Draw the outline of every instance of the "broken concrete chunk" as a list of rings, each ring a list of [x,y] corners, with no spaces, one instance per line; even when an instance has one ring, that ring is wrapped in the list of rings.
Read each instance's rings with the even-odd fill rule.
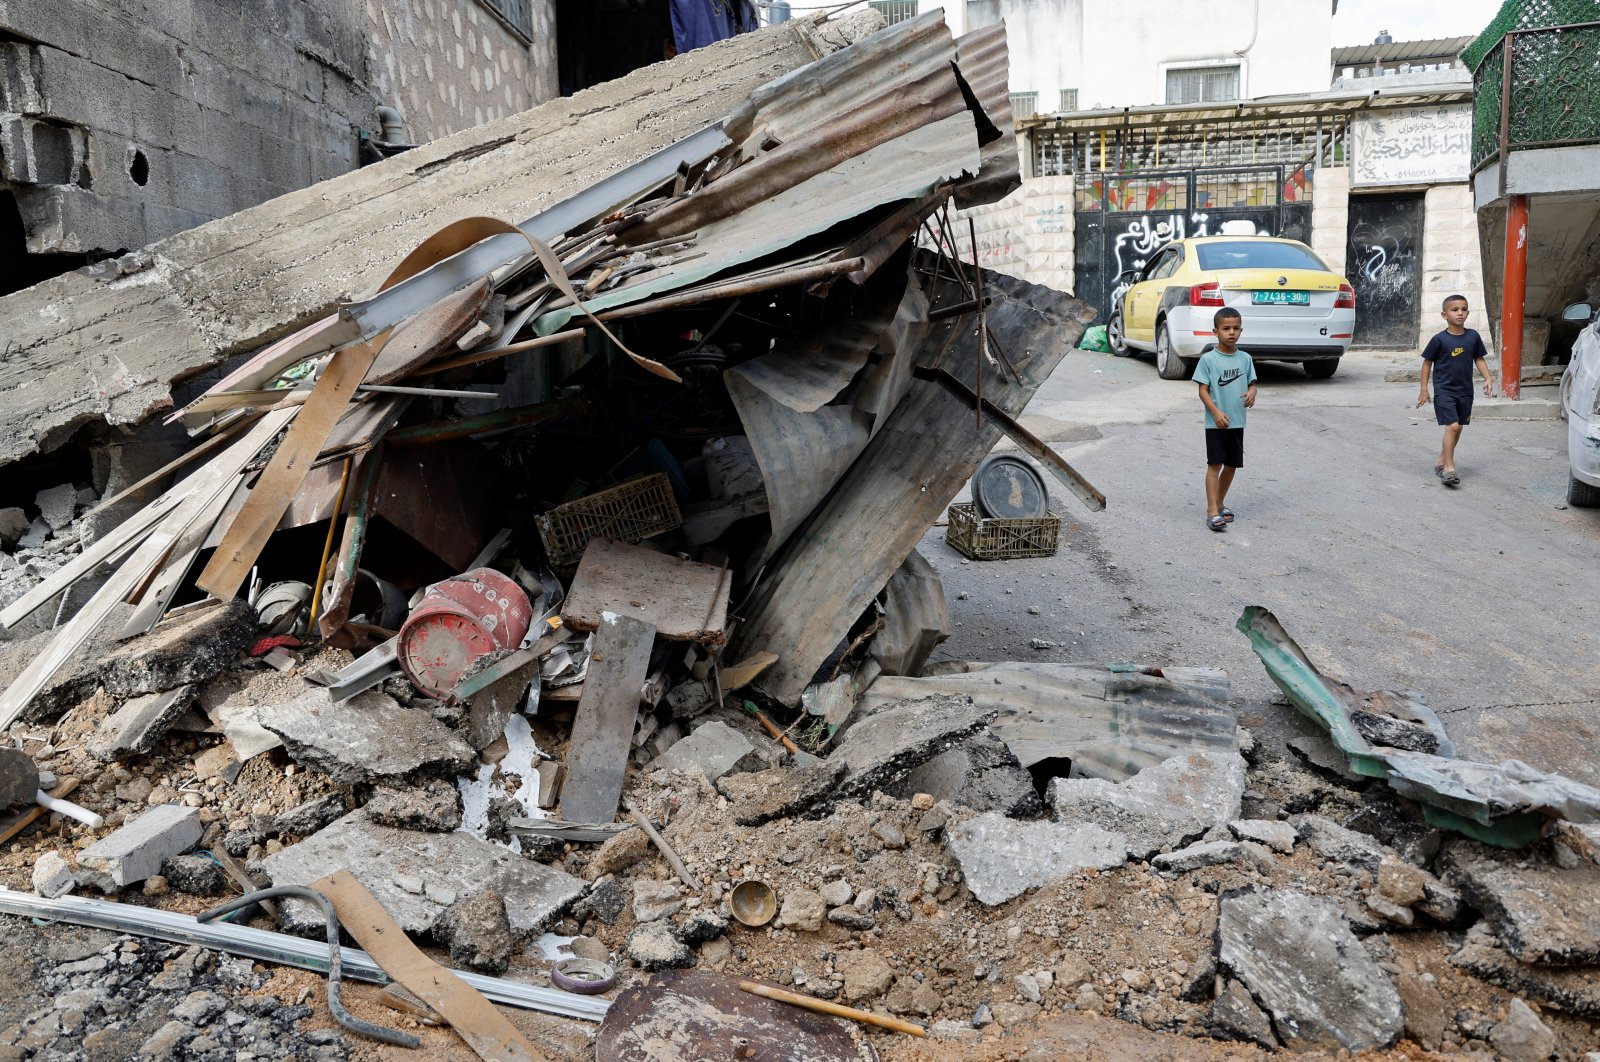
[[[126,757],[149,753],[174,722],[185,712],[194,698],[195,686],[182,685],[164,692],[145,694],[128,699],[114,712],[103,720],[87,742],[88,751],[103,763]]]
[[[991,907],[1084,867],[1111,869],[1127,861],[1128,847],[1125,837],[1094,824],[1071,826],[1047,822],[1021,823],[992,812],[947,827],[945,844],[958,861],[969,889],[979,901]]]
[[[1394,1042],[1403,1030],[1403,1010],[1397,988],[1352,931],[1333,903],[1291,890],[1271,890],[1228,896],[1221,903],[1218,931],[1220,962],[1272,1017],[1279,1036],[1293,1049],[1336,1051],[1341,1048],[1358,1051],[1384,1047]]]
[[[871,949],[840,954],[835,961],[835,966],[843,981],[842,995],[845,1002],[853,1003],[872,998],[889,990],[895,979],[894,970],[883,956]]]
[[[637,922],[641,924],[666,918],[678,912],[683,906],[683,897],[676,885],[664,881],[642,880],[635,885],[632,907]]]
[[[0,508],[0,544],[8,547],[16,544],[29,528],[30,522],[27,518],[23,509],[16,507]]]
[[[575,909],[575,915],[581,920],[592,916],[607,925],[613,925],[627,906],[626,900],[621,887],[615,878],[608,877],[597,882]]]
[[[687,770],[698,767],[712,783],[730,772],[757,770],[763,762],[755,753],[755,746],[742,734],[724,722],[716,721],[701,725],[687,737],[673,744],[650,764],[650,769]]]
[[[1294,825],[1282,821],[1258,819],[1236,819],[1228,824],[1230,832],[1241,840],[1254,841],[1266,845],[1277,852],[1285,854],[1291,852],[1298,835]]]
[[[489,888],[503,897],[513,932],[520,938],[546,930],[583,892],[585,883],[553,867],[524,858],[495,844],[462,832],[434,833],[394,829],[373,824],[361,811],[351,812],[317,834],[264,859],[261,865],[274,884],[309,884],[340,869],[350,869],[409,934],[428,934],[442,909],[424,896],[411,894],[395,884],[397,876],[425,876],[426,883],[454,891],[460,897]],[[282,907],[286,931],[309,934],[322,928],[321,912],[304,901],[286,900]]]
[[[485,973],[498,974],[508,969],[513,949],[513,937],[503,898],[495,891],[486,889],[461,898],[450,904],[434,924],[432,934],[435,940],[447,946],[453,962]]]
[[[630,828],[609,838],[596,850],[585,871],[585,876],[591,881],[620,872],[656,854],[654,847],[642,830]]]
[[[237,598],[166,619],[148,632],[121,643],[102,660],[100,680],[107,692],[120,699],[176,689],[181,686],[204,684],[219,674],[248,644],[254,632],[254,615],[243,599]]]
[[[695,965],[695,952],[674,935],[668,923],[661,921],[655,921],[636,927],[626,941],[625,951],[629,958],[646,971],[655,971],[672,968],[687,968]]]
[[[316,832],[342,816],[347,810],[344,795],[336,792],[312,799],[278,815],[274,822],[274,833],[298,836],[307,836]]]
[[[70,483],[65,483],[40,491],[35,497],[35,505],[40,511],[40,519],[44,520],[52,531],[59,532],[70,525],[76,513],[77,489]]]
[[[1385,860],[1409,867],[1395,851],[1370,836],[1347,828],[1320,815],[1300,815],[1292,819],[1303,841],[1324,859],[1366,871],[1377,880]],[[1406,874],[1408,879],[1421,884],[1424,896],[1413,904],[1417,910],[1442,923],[1453,923],[1461,916],[1460,899],[1455,890],[1427,871],[1415,867],[1416,875]],[[1391,886],[1399,889],[1400,871],[1396,868],[1391,870]]]
[[[979,812],[994,811],[1016,818],[1036,818],[1044,811],[1032,777],[1002,738],[990,729],[983,729],[917,767],[888,791],[904,799],[921,792]]]
[[[1150,862],[1158,870],[1180,873],[1238,861],[1246,856],[1247,852],[1243,844],[1229,841],[1209,841],[1195,844],[1173,852],[1156,855]]]
[[[728,919],[719,914],[708,911],[700,911],[688,917],[674,929],[675,934],[684,943],[691,946],[701,944],[722,936],[726,933],[729,927]]]
[[[730,801],[735,822],[744,826],[754,826],[802,812],[831,798],[847,772],[846,764],[830,757],[816,764],[789,769],[777,768],[759,772],[724,775],[715,785]]]
[[[1096,824],[1126,836],[1131,856],[1144,860],[1158,852],[1174,850],[1239,817],[1245,781],[1246,761],[1237,753],[1198,751],[1171,758],[1120,783],[1091,778],[1055,778],[1046,794],[1057,821],[1067,825]]]
[[[1237,981],[1228,979],[1214,1001],[1210,1016],[1213,1027],[1234,1038],[1255,1043],[1269,1050],[1277,1050],[1279,1044],[1272,1028],[1271,1020]]]
[[[827,760],[844,762],[848,771],[838,790],[842,798],[869,794],[879,790],[995,720],[998,710],[975,707],[970,697],[941,695],[886,706],[848,729]]]
[[[197,843],[202,833],[199,809],[170,804],[155,806],[83,851],[78,857],[79,881],[109,893],[159,874],[165,860],[188,851]]]
[[[1465,943],[1450,958],[1451,963],[1485,981],[1547,1006],[1587,1019],[1600,1019],[1600,967],[1548,967],[1519,962],[1506,952],[1482,922],[1468,933]]]
[[[0,748],[0,810],[10,807],[32,805],[40,788],[40,774],[32,758],[19,748]]]
[[[1600,964],[1600,866],[1581,863],[1571,870],[1523,853],[1499,851],[1457,837],[1447,842],[1438,862],[1445,880],[1459,889],[1466,900],[1483,914],[1509,953],[1522,962],[1564,966]]]
[[[798,889],[785,895],[776,923],[779,928],[789,928],[805,932],[819,932],[828,906],[822,895],[812,890]]]
[[[407,787],[376,786],[364,809],[367,817],[377,824],[396,828],[443,832],[458,829],[462,821],[462,800],[460,790],[444,778],[428,778],[418,785]]]
[[[51,900],[72,891],[76,883],[71,866],[62,854],[55,850],[49,850],[40,854],[35,862],[32,873],[32,883],[34,891],[41,896]]]
[[[1545,1062],[1555,1053],[1557,1042],[1554,1032],[1548,1028],[1522,999],[1514,998],[1509,1005],[1506,1019],[1496,1024],[1490,1032],[1489,1041],[1496,1050],[1511,1062]]]
[[[420,709],[404,707],[386,694],[369,690],[343,702],[335,702],[327,688],[307,685],[302,695],[285,703],[257,706],[256,721],[282,739],[294,761],[323,773],[340,783],[378,782],[424,771],[458,773],[465,771],[475,757],[474,750],[457,734]]]
[[[919,981],[912,977],[899,977],[883,1002],[885,1006],[893,1014],[927,1017],[937,1013],[944,1003],[943,997],[928,981]]]
[[[218,895],[226,891],[227,879],[222,869],[214,860],[201,855],[186,854],[171,857],[162,865],[162,876],[166,878],[170,887],[178,891],[194,895]]]

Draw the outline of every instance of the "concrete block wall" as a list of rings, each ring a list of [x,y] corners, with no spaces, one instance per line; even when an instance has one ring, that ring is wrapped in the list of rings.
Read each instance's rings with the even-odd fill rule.
[[[1477,221],[1470,183],[1431,186],[1424,196],[1424,226],[1422,256],[1421,320],[1419,330],[1419,345],[1444,326],[1439,314],[1443,299],[1453,293],[1468,297],[1471,308],[1467,326],[1478,330],[1488,339],[1490,334]]]
[[[1022,185],[1000,202],[954,213],[957,246],[966,261],[972,260],[966,218],[973,219],[978,245],[978,261],[983,267],[1063,291],[1072,292],[1074,283],[1074,178],[1070,175],[1025,178]]]
[[[376,106],[390,104],[406,115],[410,140],[420,143],[527,107],[555,95],[553,0],[534,0],[538,47],[530,47],[474,0],[0,0],[0,174],[22,217],[28,254],[99,254],[131,249],[357,167],[360,129],[377,134]]]
[[[1314,175],[1312,202],[1312,227],[1311,248],[1331,269],[1341,274],[1345,272],[1348,244],[1348,221],[1350,185],[1350,174],[1346,167],[1317,168]]]

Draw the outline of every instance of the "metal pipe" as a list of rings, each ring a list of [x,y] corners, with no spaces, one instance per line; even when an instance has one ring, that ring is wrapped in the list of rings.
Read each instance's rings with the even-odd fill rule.
[[[329,960],[323,946],[290,935],[222,922],[203,924],[184,914],[74,896],[49,899],[0,887],[0,913],[53,920],[219,950],[255,960],[274,963],[325,973]],[[601,1021],[609,1008],[610,1002],[463,971],[452,971],[491,1001],[587,1021]],[[350,979],[382,985],[393,981],[362,949],[340,948],[341,972]]]
[[[344,506],[353,465],[352,459],[347,457],[344,461],[334,508],[329,518],[329,526],[316,577],[307,622],[307,632],[314,631],[327,570],[334,545],[340,514]]]
[[[1520,387],[1524,316],[1527,280],[1527,258],[1529,199],[1527,195],[1512,195],[1507,202],[1500,330],[1501,362],[1501,389],[1505,397],[1520,401]],[[1506,160],[1502,157],[1501,165],[1504,172]]]
[[[580,398],[565,398],[546,403],[500,410],[463,418],[429,422],[393,431],[384,438],[387,443],[400,447],[442,441],[493,431],[506,430],[557,418],[569,414],[581,413],[588,408],[587,400]]]

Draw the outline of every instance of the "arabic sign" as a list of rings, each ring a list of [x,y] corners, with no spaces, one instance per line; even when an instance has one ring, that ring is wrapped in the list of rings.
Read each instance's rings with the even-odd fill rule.
[[[1359,114],[1352,123],[1353,159],[1351,179],[1354,186],[1466,182],[1470,174],[1471,105],[1406,109],[1383,115]]]

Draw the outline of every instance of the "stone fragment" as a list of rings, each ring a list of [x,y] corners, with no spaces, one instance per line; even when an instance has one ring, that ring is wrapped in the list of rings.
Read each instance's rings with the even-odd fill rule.
[[[1403,927],[1410,927],[1414,925],[1415,915],[1409,907],[1399,905],[1378,892],[1373,891],[1364,898],[1365,907],[1385,920]]]
[[[1110,869],[1127,862],[1127,839],[1094,824],[1071,826],[1048,822],[1021,823],[990,811],[967,821],[952,824],[946,831],[945,844],[957,860],[969,889],[980,902],[991,907],[1084,867]]]
[[[1027,1002],[1042,1003],[1042,992],[1037,980],[1031,973],[1017,974],[1013,979],[1013,983],[1020,998]]]
[[[1452,837],[1440,855],[1441,872],[1486,919],[1508,952],[1521,962],[1565,966],[1600,964],[1600,866],[1584,864],[1570,870],[1525,853],[1491,849],[1476,843]]]
[[[1397,904],[1408,907],[1420,902],[1426,898],[1428,879],[1429,875],[1424,871],[1396,858],[1386,856],[1381,860],[1377,876],[1376,888],[1383,896]]]
[[[763,765],[753,743],[741,733],[723,722],[717,721],[702,724],[686,737],[676,742],[649,765],[650,769],[687,770],[698,767],[712,783],[728,773],[756,770]]]
[[[609,948],[598,938],[591,936],[578,936],[572,940],[569,947],[575,957],[610,963],[612,959],[612,954]]]
[[[87,743],[88,751],[97,759],[108,762],[125,757],[149,753],[174,722],[186,711],[194,699],[195,689],[192,685],[182,685],[167,691],[140,695],[130,698],[102,721]]]
[[[1233,975],[1272,1017],[1277,1032],[1290,1047],[1298,1050],[1359,1051],[1384,1047],[1394,1042],[1403,1031],[1403,1008],[1395,985],[1351,930],[1333,903],[1292,890],[1265,890],[1226,897],[1221,903],[1218,930],[1220,966]]]
[[[456,774],[466,771],[476,752],[454,731],[438,722],[425,710],[406,707],[379,691],[369,690],[343,702],[334,701],[327,688],[308,685],[300,696],[283,703],[257,707],[256,722],[281,738],[295,762],[322,772],[340,784],[389,781],[425,771]]]
[[[367,817],[380,825],[403,829],[442,832],[458,829],[462,821],[462,798],[458,788],[443,778],[428,778],[418,785],[406,786],[377,786],[364,808]]]
[[[1402,973],[1397,979],[1397,986],[1405,1009],[1405,1034],[1430,1051],[1440,1051],[1449,1020],[1444,998],[1433,980],[1413,973]]]
[[[35,506],[40,510],[40,518],[46,522],[52,531],[58,532],[65,529],[71,524],[76,512],[77,490],[72,483],[63,483],[38,492],[35,497]]]
[[[1238,981],[1229,979],[1214,1000],[1210,1015],[1211,1024],[1220,1031],[1234,1038],[1255,1043],[1269,1050],[1277,1050],[1279,1044],[1273,1032],[1271,1020],[1260,1008]]]
[[[1496,1050],[1512,1062],[1546,1062],[1555,1051],[1557,1044],[1556,1036],[1521,998],[1514,998],[1509,1005],[1506,1019],[1496,1024],[1490,1032],[1489,1041]]]
[[[871,832],[882,844],[885,849],[896,850],[906,847],[906,842],[903,832],[891,823],[881,820],[872,825]]]
[[[1046,793],[1057,821],[1066,825],[1093,824],[1126,836],[1131,857],[1144,860],[1158,852],[1174,850],[1239,817],[1245,781],[1246,761],[1237,753],[1198,751],[1170,758],[1120,783],[1090,778],[1055,778]]]
[[[508,968],[513,950],[513,936],[504,899],[490,888],[459,898],[441,914],[432,927],[433,938],[448,947],[452,962],[486,973],[499,974]]]
[[[1191,845],[1173,852],[1156,855],[1151,861],[1151,865],[1162,871],[1181,873],[1237,861],[1246,856],[1247,852],[1245,846],[1237,842],[1225,841],[1209,841]]]
[[[835,967],[843,981],[842,995],[845,1002],[854,1003],[875,997],[889,990],[895,977],[893,969],[884,957],[874,950],[841,953],[835,961]]]
[[[35,862],[32,873],[32,883],[34,891],[41,896],[51,899],[61,896],[71,891],[76,883],[71,866],[62,854],[55,850],[49,850],[40,854]]]
[[[17,543],[29,528],[30,522],[27,518],[23,509],[16,507],[0,508],[0,544],[9,547]]]
[[[585,870],[585,876],[592,881],[608,875],[619,873],[654,855],[655,850],[647,836],[640,829],[630,828],[608,839],[599,846]]]
[[[199,686],[215,678],[248,644],[254,632],[254,613],[241,597],[207,606],[166,619],[146,633],[119,643],[100,660],[100,681],[108,693],[120,699],[173,690],[182,686]]]
[[[174,890],[194,895],[219,895],[225,891],[227,879],[221,867],[211,859],[204,856],[187,854],[171,857],[163,864],[162,874]]]
[[[0,809],[32,805],[40,788],[40,773],[32,758],[19,748],[0,748]]]
[[[828,921],[854,931],[864,931],[873,929],[876,925],[876,919],[871,915],[860,911],[852,907],[841,907],[830,911],[827,917]]]
[[[1451,955],[1450,962],[1478,978],[1545,1005],[1589,1020],[1600,1020],[1600,967],[1559,967],[1532,965],[1517,961],[1501,948],[1487,927],[1480,923],[1468,933],[1464,945]]]
[[[274,821],[274,833],[305,836],[315,833],[346,813],[346,803],[343,794],[334,792],[312,799],[278,815]]]
[[[725,937],[719,937],[702,944],[699,953],[699,962],[715,970],[721,970],[732,957],[732,943]]]
[[[1344,827],[1321,815],[1300,815],[1293,819],[1302,840],[1324,859],[1366,871],[1376,879],[1386,858],[1398,862],[1404,862],[1395,851],[1369,835]],[[1424,892],[1424,897],[1413,905],[1417,910],[1443,923],[1452,923],[1460,917],[1460,898],[1455,890],[1429,872],[1417,868]]]
[[[260,864],[274,884],[309,884],[342,868],[355,874],[396,921],[409,933],[428,934],[442,909],[423,895],[413,895],[395,884],[396,877],[426,875],[427,883],[465,896],[486,889],[496,891],[504,900],[512,931],[521,939],[549,928],[583,893],[584,882],[550,865],[528,859],[462,831],[442,833],[402,830],[376,825],[360,811],[351,812],[313,836],[266,857]],[[282,906],[285,931],[308,934],[322,930],[321,912],[304,901],[289,899]]]
[[[888,791],[893,795],[912,798],[916,808],[915,795],[927,795],[926,810],[940,799],[978,811],[994,811],[1016,818],[1035,818],[1043,812],[1043,806],[1032,778],[1003,739],[986,727],[911,771]]]
[[[849,903],[853,896],[853,889],[849,883],[841,879],[836,879],[825,884],[820,891],[824,900],[830,908],[839,907]]]
[[[579,904],[575,912],[580,918],[593,917],[597,918],[606,925],[613,925],[628,905],[621,886],[614,877],[608,877],[595,884]]]
[[[671,968],[686,968],[695,965],[695,953],[675,936],[666,922],[656,921],[639,926],[630,934],[625,945],[625,951],[629,958],[646,971],[654,971]]]
[[[919,981],[911,977],[899,977],[884,1000],[885,1007],[894,1014],[927,1017],[937,1013],[943,1004],[943,997],[926,981]]]
[[[784,898],[775,924],[780,928],[790,928],[806,932],[819,931],[827,911],[827,904],[821,895],[811,890],[799,889],[788,893]]]
[[[683,897],[676,885],[666,881],[641,880],[635,885],[632,907],[636,921],[641,924],[666,918],[678,912],[683,906]]]
[[[1283,821],[1259,819],[1235,819],[1227,825],[1230,831],[1237,839],[1257,842],[1266,845],[1274,851],[1287,854],[1291,852],[1297,837],[1297,831],[1293,825]]]
[[[729,927],[728,919],[719,914],[708,911],[700,911],[684,919],[674,930],[679,939],[689,945],[697,945],[724,935]]]
[[[1053,970],[1054,982],[1065,990],[1075,989],[1078,985],[1093,981],[1095,976],[1093,969],[1081,955],[1075,952],[1067,952]]]
[[[164,803],[152,808],[84,850],[78,857],[79,880],[109,893],[157,874],[166,860],[189,850],[200,839],[202,828],[199,809]]]

